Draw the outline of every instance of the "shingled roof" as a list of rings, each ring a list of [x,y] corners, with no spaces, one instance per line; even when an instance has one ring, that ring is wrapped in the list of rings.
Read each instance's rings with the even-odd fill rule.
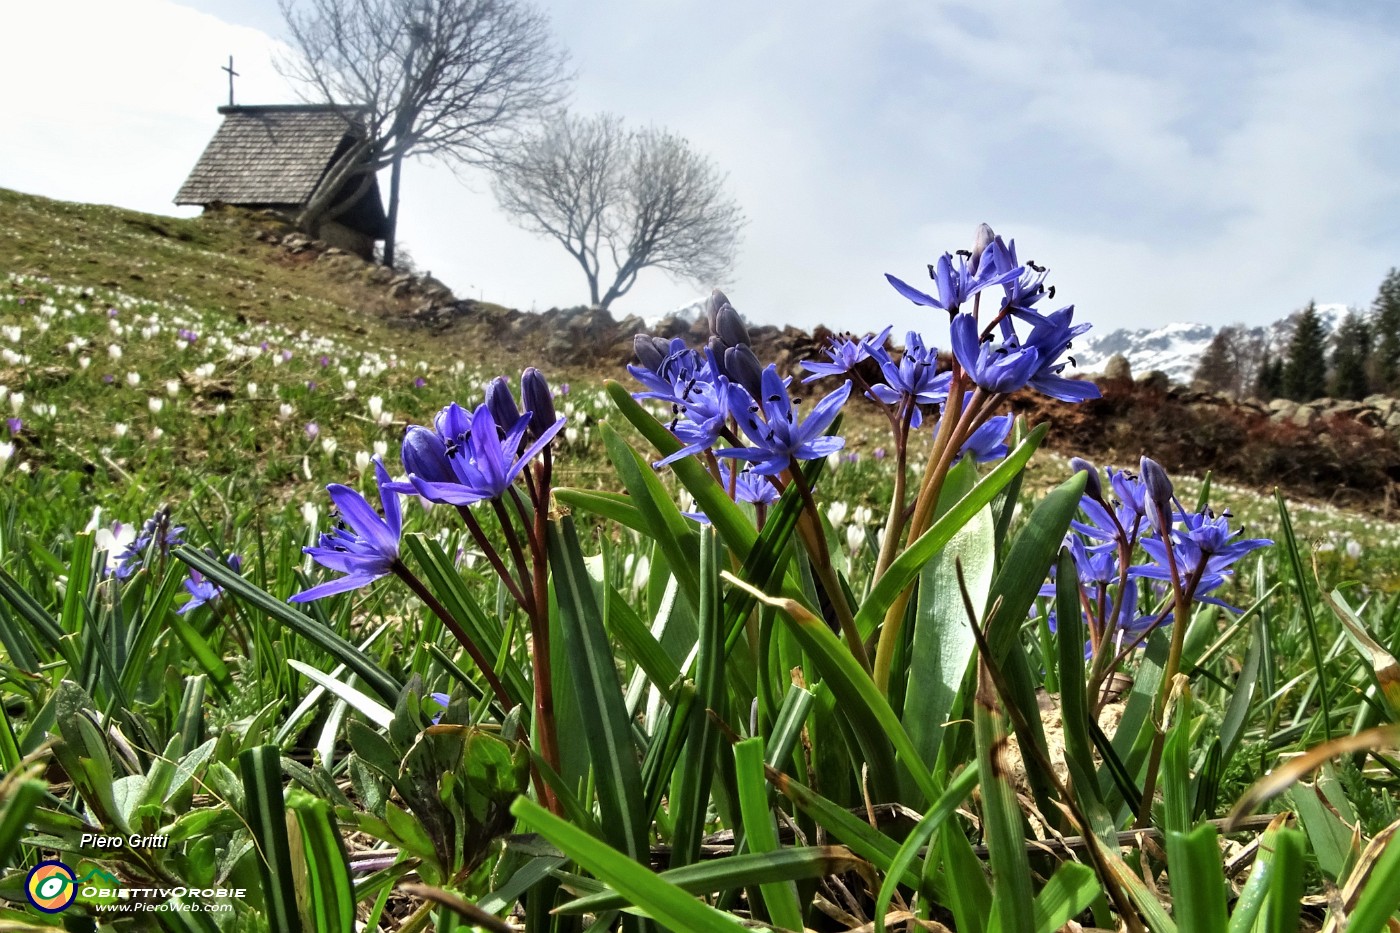
[[[174,203],[184,205],[206,205],[216,201],[234,205],[303,205],[308,201],[342,147],[352,145],[362,132],[355,121],[355,109],[328,105],[220,106],[225,119],[177,195]]]

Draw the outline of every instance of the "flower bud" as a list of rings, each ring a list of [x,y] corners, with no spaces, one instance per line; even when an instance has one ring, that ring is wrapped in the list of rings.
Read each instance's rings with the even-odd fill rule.
[[[1073,472],[1085,471],[1088,477],[1085,489],[1085,495],[1098,502],[1103,502],[1103,493],[1101,479],[1097,469],[1094,464],[1082,458],[1075,457],[1070,459],[1069,464]]]
[[[666,354],[657,345],[656,339],[646,334],[636,334],[633,340],[633,348],[640,364],[644,369],[658,374],[664,363]]]
[[[522,401],[531,415],[530,434],[535,437],[542,436],[557,420],[552,394],[545,378],[541,371],[534,367],[528,367],[522,374],[521,381]]]
[[[977,273],[983,254],[996,238],[994,231],[988,224],[982,222],[976,230],[970,263],[970,271],[973,275]]]
[[[1164,469],[1152,459],[1142,456],[1140,463],[1140,471],[1146,491],[1147,517],[1159,534],[1166,538],[1171,523],[1173,488],[1171,482]]]
[[[508,383],[504,377],[497,377],[488,385],[485,395],[486,405],[493,418],[501,429],[509,431],[520,417],[520,413]]]
[[[750,344],[750,335],[744,322],[732,305],[725,304],[718,311],[714,320],[712,331],[728,347]]]
[[[405,432],[401,452],[402,463],[407,472],[430,482],[455,482],[455,475],[448,461],[445,444],[438,434],[425,427],[413,425]]]
[[[718,313],[721,308],[729,303],[726,295],[720,290],[715,288],[707,299],[705,305],[705,312],[711,335],[718,335],[717,320]]]
[[[723,369],[730,381],[743,386],[756,401],[762,399],[762,366],[754,353],[746,344],[741,345],[724,350]]]

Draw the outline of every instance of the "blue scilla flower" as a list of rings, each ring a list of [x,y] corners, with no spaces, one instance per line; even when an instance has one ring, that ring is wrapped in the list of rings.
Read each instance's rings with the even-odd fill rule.
[[[673,434],[683,442],[684,447],[654,464],[659,467],[711,448],[717,443],[729,415],[728,380],[721,375],[710,381],[691,380],[687,385],[677,387],[676,417],[669,426]]]
[[[1073,380],[1060,375],[1073,359],[1058,362],[1070,348],[1074,339],[1092,327],[1088,323],[1073,324],[1073,305],[1051,313],[1033,326],[1024,346],[1038,351],[1040,364],[1027,382],[1031,387],[1052,398],[1073,403],[1101,397],[1101,393],[1096,384],[1088,380]]]
[[[912,287],[893,275],[886,274],[887,281],[903,296],[916,304],[956,312],[962,304],[984,289],[1019,279],[1023,271],[1021,267],[1003,265],[1008,255],[994,239],[984,247],[978,255],[960,250],[958,254],[944,253],[935,264],[929,265],[929,273],[936,286],[937,298]]]
[[[740,428],[753,444],[753,448],[731,448],[717,451],[715,455],[748,461],[754,473],[767,476],[779,474],[790,466],[793,460],[809,460],[825,457],[844,448],[845,438],[823,435],[850,396],[851,384],[849,380],[817,403],[804,420],[795,412],[785,381],[778,374],[775,366],[771,364],[761,374],[761,398],[755,399],[744,387],[734,384],[729,385],[729,407]]]
[[[1193,596],[1196,601],[1207,602],[1237,611],[1234,607],[1205,595],[1223,585],[1233,573],[1232,565],[1248,553],[1274,543],[1269,539],[1242,539],[1243,529],[1229,530],[1229,512],[1217,516],[1208,508],[1200,512],[1184,514],[1180,524],[1171,528],[1167,537],[1146,537],[1140,543],[1154,562],[1131,570],[1134,576],[1163,581],[1171,581],[1170,560],[1174,559],[1177,568],[1184,580],[1199,577]]]
[[[1035,347],[1022,347],[1014,336],[1009,340],[995,341],[990,335],[984,339],[979,337],[977,320],[969,315],[959,315],[951,322],[951,337],[954,354],[963,369],[977,386],[991,393],[1012,393],[1026,386],[1041,364],[1040,350]]]
[[[941,405],[946,399],[952,373],[937,373],[937,349],[925,346],[919,333],[908,331],[904,351],[898,365],[886,353],[880,360],[881,371],[886,382],[870,386],[870,393],[888,406],[909,398],[917,405]],[[921,413],[915,408],[910,426],[917,428],[921,423]]]
[[[184,586],[191,597],[177,612],[177,614],[186,614],[201,606],[212,602],[223,594],[223,589],[205,578],[198,570],[191,568],[189,578],[184,582]]]
[[[377,457],[374,463],[383,511],[382,518],[358,491],[340,484],[330,484],[327,490],[340,515],[340,523],[335,531],[322,534],[317,546],[304,548],[304,552],[324,567],[345,575],[290,597],[290,602],[306,602],[362,587],[391,573],[398,562],[402,517],[397,493],[389,489],[389,476],[381,460]]]
[[[811,374],[802,380],[805,384],[829,375],[843,375],[848,373],[864,360],[873,358],[882,364],[890,359],[884,345],[893,327],[888,326],[877,335],[857,338],[850,334],[833,336],[824,351],[830,361],[803,361],[803,365]]]
[[[1113,494],[1108,504],[1113,509],[1112,513],[1099,500],[1087,495],[1081,501],[1080,505],[1089,522],[1074,521],[1071,526],[1080,533],[1097,540],[1105,541],[1116,540],[1120,528],[1128,541],[1136,541],[1146,527],[1147,491],[1142,479],[1130,471],[1110,469],[1106,470],[1109,478],[1108,490]]]
[[[203,605],[211,603],[223,595],[224,590],[205,577],[198,570],[191,568],[187,579],[183,585],[191,597],[176,613],[184,615]],[[233,553],[227,559],[227,565],[237,573],[241,572],[241,557]]]
[[[969,435],[960,448],[954,463],[966,456],[970,456],[978,463],[983,463],[1004,458],[1010,450],[1006,442],[1015,418],[1010,413],[990,418]]]
[[[528,465],[553,439],[565,424],[566,418],[559,417],[540,431],[533,424],[533,412],[524,412],[512,425],[498,425],[488,405],[482,403],[470,416],[455,402],[440,412],[435,421],[436,433],[442,444],[440,451],[433,440],[420,431],[406,433],[404,458],[413,490],[430,501],[462,506],[501,498]],[[528,431],[534,438],[533,442],[521,449]],[[415,468],[424,469],[423,473],[414,472]],[[410,449],[410,433],[414,447]]]
[[[442,692],[433,692],[429,694],[430,702],[440,708],[438,712],[432,717],[431,722],[435,725],[439,724],[442,717],[445,714],[450,703],[450,695]]]
[[[677,386],[685,386],[694,381],[711,381],[715,371],[704,355],[686,346],[684,341],[679,337],[668,340],[640,334],[634,338],[634,348],[639,360],[639,365],[628,365],[628,372],[645,386],[646,391],[633,394],[637,400],[651,398],[678,404]]]
[[[1059,357],[1069,348],[1073,338],[1088,329],[1089,325],[1071,325],[1073,309],[1072,305],[1053,313],[1032,328],[1030,335],[1023,344],[1013,333],[999,342],[990,335],[979,337],[977,321],[968,315],[960,315],[951,322],[951,334],[954,353],[959,363],[977,385],[989,392],[1010,393],[1029,386],[1053,398],[1069,402],[1077,402],[1100,397],[1100,391],[1093,382],[1068,379],[1061,374],[1070,361],[1059,363]]]
[[[728,494],[732,486],[734,501],[766,507],[776,503],[779,498],[779,492],[776,486],[765,477],[759,475],[748,469],[743,469],[736,476],[728,465],[720,465],[720,484]],[[703,511],[682,513],[687,517],[703,524],[709,524],[709,518]]]

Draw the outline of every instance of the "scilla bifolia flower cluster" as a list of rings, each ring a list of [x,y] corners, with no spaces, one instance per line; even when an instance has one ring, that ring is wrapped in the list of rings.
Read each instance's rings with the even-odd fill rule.
[[[1073,522],[1065,541],[1074,562],[1084,627],[1089,637],[1084,650],[1088,665],[1087,695],[1093,701],[1095,718],[1106,699],[1105,682],[1122,661],[1157,629],[1190,616],[1192,604],[1207,603],[1238,613],[1238,609],[1210,595],[1231,577],[1234,563],[1253,550],[1273,544],[1269,539],[1242,537],[1243,529],[1230,530],[1228,511],[1218,516],[1207,506],[1194,513],[1183,508],[1163,467],[1148,457],[1141,458],[1139,475],[1108,469],[1107,489],[1095,465],[1079,458],[1071,459],[1071,467],[1088,475],[1080,507],[1088,521]],[[1186,624],[1173,625],[1157,711],[1160,719],[1174,679],[1180,671]],[[1145,808],[1151,805],[1164,732],[1155,732],[1143,801]],[[1041,588],[1041,596],[1054,597],[1054,583]]]
[[[901,354],[886,348],[891,327],[874,335],[837,337],[826,349],[824,360],[806,362],[808,382],[825,377],[845,377],[845,381],[799,416],[789,380],[756,359],[741,319],[723,294],[716,290],[707,307],[711,335],[705,348],[690,348],[681,340],[638,335],[634,342],[639,364],[629,369],[646,389],[636,397],[662,400],[672,406],[671,432],[685,445],[657,466],[691,455],[702,456],[716,480],[725,484],[732,498],[755,501],[752,483],[739,481],[745,474],[721,470],[720,459],[736,461],[780,490],[797,483],[806,507],[798,529],[852,652],[885,691],[910,592],[893,602],[870,646],[859,636],[829,560],[811,492],[797,462],[826,456],[844,447],[844,439],[824,435],[855,388],[882,408],[890,422],[896,459],[895,484],[874,578],[878,580],[906,545],[928,530],[948,471],[965,455],[984,461],[1004,456],[1012,416],[1001,412],[1009,395],[1027,386],[1068,403],[1099,397],[1095,384],[1064,377],[1069,346],[1090,325],[1073,323],[1073,305],[1046,313],[1037,306],[1054,298],[1054,288],[1045,286],[1046,268],[1018,260],[1014,241],[1006,243],[985,224],[978,229],[972,250],[945,254],[928,269],[934,288],[926,293],[893,276],[886,276],[899,295],[948,316],[951,369],[940,372],[937,350],[921,333],[909,331]],[[933,437],[927,462],[914,490],[907,489],[911,437],[926,425]]]
[[[380,457],[373,460],[383,516],[355,490],[335,483],[327,488],[341,518],[335,531],[322,534],[318,546],[304,549],[318,563],[343,575],[290,598],[301,603],[357,588],[391,574],[405,582],[466,649],[505,710],[515,705],[482,649],[399,556],[402,528],[401,495],[419,496],[431,502],[455,507],[466,528],[530,623],[534,694],[533,727],[542,757],[555,770],[560,766],[554,724],[548,617],[547,535],[552,466],[551,444],[566,422],[556,415],[551,391],[543,374],[534,367],[525,369],[520,384],[523,412],[504,377],[490,383],[483,403],[469,411],[455,402],[438,412],[432,427],[412,425],[405,432],[400,455],[407,479],[393,482]],[[504,553],[494,543],[474,509],[489,508],[498,522],[505,545]],[[554,799],[540,782],[541,799]]]
[[[702,455],[714,479],[725,487],[731,499],[756,503],[761,519],[769,497],[762,492],[764,481],[780,492],[793,484],[805,503],[797,526],[841,632],[854,656],[868,669],[867,653],[855,625],[854,614],[836,574],[812,495],[798,462],[823,458],[844,448],[845,439],[826,434],[850,395],[850,380],[814,404],[804,418],[789,391],[792,378],[780,376],[774,364],[762,365],[751,348],[747,328],[724,294],[716,289],[706,305],[711,335],[704,349],[689,349],[683,340],[637,335],[633,343],[639,363],[628,369],[647,389],[634,397],[668,402],[674,415],[668,427],[685,446],[656,464],[662,466],[686,456]],[[732,461],[733,467],[721,467],[720,459]]]
[[[1229,511],[1218,516],[1208,507],[1188,513],[1174,494],[1170,480],[1160,464],[1144,456],[1138,474],[1109,468],[1106,484],[1094,465],[1078,457],[1071,460],[1073,470],[1086,472],[1088,480],[1080,506],[1087,520],[1073,522],[1066,540],[1076,570],[1082,616],[1086,633],[1085,656],[1089,664],[1089,694],[1101,706],[1107,677],[1130,652],[1142,645],[1153,631],[1174,621],[1177,607],[1206,602],[1236,612],[1240,611],[1210,594],[1226,583],[1235,562],[1251,551],[1274,543],[1270,540],[1241,538],[1243,529],[1229,530]],[[1172,655],[1178,668],[1183,625],[1172,630]],[[1053,583],[1041,589],[1041,596],[1054,597]]]

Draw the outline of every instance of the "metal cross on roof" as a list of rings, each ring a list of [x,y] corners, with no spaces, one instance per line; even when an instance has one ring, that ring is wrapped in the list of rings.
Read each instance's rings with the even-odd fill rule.
[[[228,66],[220,68],[229,74],[229,107],[234,106],[234,78],[240,75],[233,69],[233,58],[230,54],[228,61]]]

